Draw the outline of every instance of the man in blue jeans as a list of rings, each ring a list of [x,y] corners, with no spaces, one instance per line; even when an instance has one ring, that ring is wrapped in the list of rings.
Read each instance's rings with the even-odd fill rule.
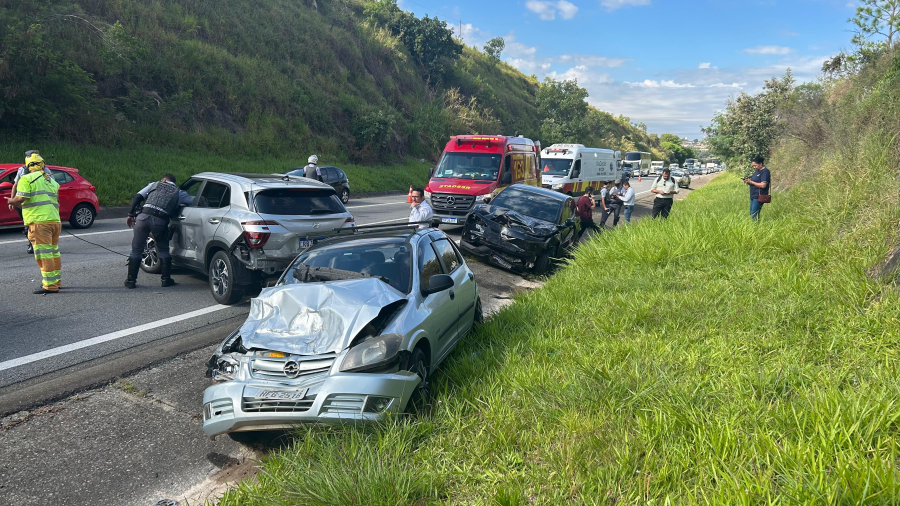
[[[771,180],[770,171],[764,165],[764,158],[758,156],[753,159],[751,164],[755,171],[752,176],[743,180],[749,186],[750,194],[750,214],[753,221],[757,221],[763,204],[758,199],[760,194],[767,195],[769,194]]]

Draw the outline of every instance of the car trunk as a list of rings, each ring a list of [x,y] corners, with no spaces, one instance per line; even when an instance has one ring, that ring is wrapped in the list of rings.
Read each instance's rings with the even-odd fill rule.
[[[268,222],[277,222],[279,226],[269,226],[271,233],[264,248],[268,255],[283,250],[289,254],[294,254],[309,245],[306,241],[332,234],[334,229],[343,227],[350,216],[332,189],[282,189],[259,190],[254,197],[254,207],[261,220]]]

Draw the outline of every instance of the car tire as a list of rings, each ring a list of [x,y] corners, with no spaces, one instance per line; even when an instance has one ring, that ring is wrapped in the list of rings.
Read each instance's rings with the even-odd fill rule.
[[[430,408],[431,400],[431,391],[430,376],[428,368],[428,360],[423,348],[417,347],[413,351],[407,361],[407,365],[404,370],[416,373],[420,377],[420,381],[408,402],[407,411],[417,413],[427,413]]]
[[[214,299],[220,304],[230,305],[236,303],[242,298],[244,290],[244,286],[240,285],[235,282],[235,266],[233,261],[227,252],[220,250],[215,253],[210,262],[208,273],[210,289]]]
[[[340,195],[341,202],[344,204],[348,203],[350,199],[350,193],[349,189],[345,188],[343,188]]]
[[[70,215],[69,222],[72,227],[78,229],[85,229],[92,226],[96,217],[96,213],[92,205],[86,203],[81,203],[74,207]]]
[[[536,274],[541,275],[546,274],[550,267],[551,257],[551,252],[548,250],[546,250],[539,255],[535,264],[534,271]]]
[[[151,236],[148,237],[146,245],[142,254],[140,269],[149,274],[160,274],[162,265],[159,257],[154,238]]]

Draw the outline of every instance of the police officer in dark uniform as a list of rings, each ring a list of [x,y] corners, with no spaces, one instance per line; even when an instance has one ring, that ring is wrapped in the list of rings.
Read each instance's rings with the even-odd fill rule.
[[[172,260],[169,251],[169,220],[178,213],[181,206],[192,205],[194,199],[186,192],[178,188],[174,174],[165,174],[161,180],[150,184],[138,192],[134,199],[126,222],[128,226],[134,228],[132,248],[128,261],[128,272],[125,286],[130,289],[135,288],[139,268],[148,237],[153,235],[161,264],[161,287],[168,287],[176,284],[171,278]]]

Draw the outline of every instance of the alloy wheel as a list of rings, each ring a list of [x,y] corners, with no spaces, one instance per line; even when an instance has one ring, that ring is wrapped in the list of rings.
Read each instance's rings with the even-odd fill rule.
[[[210,275],[212,280],[213,290],[217,296],[222,297],[224,296],[228,289],[229,277],[228,268],[224,260],[220,259],[216,259],[213,263]]]
[[[75,219],[78,224],[83,227],[88,227],[93,221],[93,214],[91,210],[86,207],[81,207],[76,211]]]
[[[159,265],[160,261],[157,249],[155,244],[155,240],[151,237],[149,237],[142,255],[142,263],[146,269],[152,270]]]

